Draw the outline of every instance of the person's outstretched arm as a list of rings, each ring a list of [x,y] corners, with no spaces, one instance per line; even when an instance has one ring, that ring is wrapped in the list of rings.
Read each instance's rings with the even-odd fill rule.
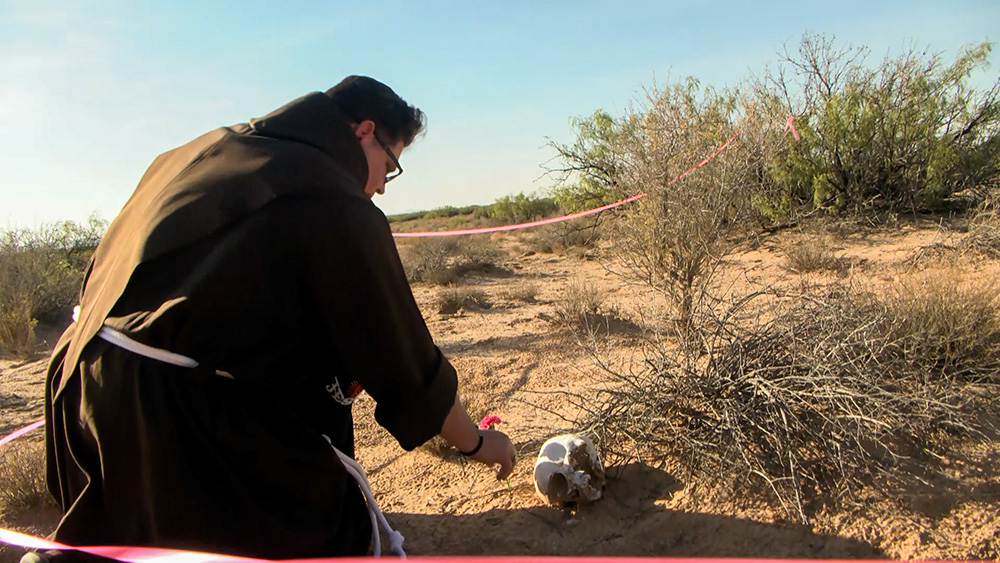
[[[455,401],[444,422],[440,436],[462,452],[474,451],[479,442],[479,437],[483,436],[483,443],[477,452],[469,457],[474,460],[489,465],[499,464],[497,479],[503,479],[509,476],[516,461],[516,454],[513,446],[506,434],[497,430],[485,429],[478,429],[471,419],[461,402],[457,392]]]

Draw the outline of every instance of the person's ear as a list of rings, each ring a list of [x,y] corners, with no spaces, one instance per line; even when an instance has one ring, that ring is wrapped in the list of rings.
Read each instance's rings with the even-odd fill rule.
[[[374,134],[375,126],[374,122],[371,120],[364,120],[354,126],[354,130],[356,137],[360,140],[373,135]]]

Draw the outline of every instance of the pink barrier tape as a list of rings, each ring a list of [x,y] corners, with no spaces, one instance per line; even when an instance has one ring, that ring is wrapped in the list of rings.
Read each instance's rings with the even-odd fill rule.
[[[72,550],[131,563],[207,563],[211,562],[240,563],[256,562],[264,560],[217,554],[160,548],[117,546],[106,546],[76,547],[0,528],[0,542],[28,549],[39,550]]]
[[[371,558],[328,558],[269,560],[200,552],[159,548],[112,546],[75,547],[0,528],[0,542],[31,549],[42,550],[56,549],[63,550],[73,550],[130,563],[269,563],[276,560],[285,563],[337,563],[345,561],[371,561]],[[500,563],[523,563],[527,561],[548,563],[582,561],[594,563],[619,563],[665,561],[677,563],[874,563],[883,563],[886,560],[842,559],[771,559],[733,558],[675,558],[653,557],[595,557],[573,556],[567,557],[545,556],[434,556],[428,557],[408,557],[409,560],[444,563],[477,562]]]
[[[41,419],[2,438],[0,438],[0,447],[20,437],[45,424],[45,420]]]
[[[794,120],[794,115],[791,115],[786,122],[784,130],[791,130],[792,133],[795,140],[798,141],[800,140],[800,136],[795,127],[793,122]]]
[[[337,563],[345,561],[371,561],[371,558],[328,558],[269,560],[218,554],[159,548],[147,548],[119,546],[74,547],[7,530],[0,529],[0,542],[32,549],[43,550],[54,549],[78,551],[129,563],[269,563],[276,560],[285,563]],[[564,563],[583,561],[593,563],[620,563],[666,561],[677,563],[882,563],[886,560],[842,559],[771,559],[735,558],[675,558],[653,557],[596,557],[574,556],[565,557],[547,556],[434,556],[428,557],[410,557],[409,560],[442,563],[477,562],[498,563],[523,563],[528,561],[547,563]]]
[[[30,549],[42,550],[67,548],[68,546],[26,534],[5,529],[0,528],[0,541],[7,544]]]
[[[491,233],[509,231],[562,222],[594,214],[626,204],[646,196],[649,192],[644,192],[616,202],[595,208],[558,217],[522,223],[499,226],[447,231],[398,232],[392,234],[395,238],[439,237]],[[703,166],[729,146],[738,134],[733,134],[727,141],[699,163],[666,183],[670,185],[689,175],[699,168]]]

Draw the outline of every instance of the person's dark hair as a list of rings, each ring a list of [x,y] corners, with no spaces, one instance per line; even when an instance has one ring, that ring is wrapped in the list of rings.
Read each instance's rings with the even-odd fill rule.
[[[325,92],[337,105],[345,115],[356,122],[371,120],[376,124],[376,128],[384,142],[391,143],[402,141],[405,146],[409,146],[425,126],[425,114],[416,107],[411,106],[386,85],[369,77],[361,76],[349,76],[332,88]]]

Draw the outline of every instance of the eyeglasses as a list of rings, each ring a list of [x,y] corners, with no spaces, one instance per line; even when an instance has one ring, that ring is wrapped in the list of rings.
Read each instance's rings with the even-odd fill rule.
[[[385,183],[387,183],[401,175],[403,170],[397,158],[386,144],[376,135],[374,137],[384,150],[392,161],[396,168],[395,172],[385,177]]]

